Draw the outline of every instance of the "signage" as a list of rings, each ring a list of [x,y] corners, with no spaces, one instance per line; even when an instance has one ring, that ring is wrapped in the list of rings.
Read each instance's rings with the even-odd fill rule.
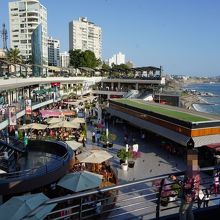
[[[53,86],[60,87],[60,82],[52,82],[51,84],[52,88]]]
[[[26,115],[31,115],[32,114],[32,110],[31,101],[30,99],[26,100],[25,101],[25,111]]]
[[[10,106],[8,107],[9,117],[9,125],[16,125],[16,107],[14,106]]]

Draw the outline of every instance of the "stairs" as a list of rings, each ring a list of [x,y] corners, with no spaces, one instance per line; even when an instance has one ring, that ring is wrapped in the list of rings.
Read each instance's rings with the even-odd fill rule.
[[[127,92],[123,97],[124,98],[137,98],[139,95],[139,91],[137,90],[131,90]]]
[[[15,163],[16,165],[15,157],[15,153],[25,153],[26,151],[26,149],[23,143],[23,142],[20,141],[13,137],[9,137],[9,143],[7,143],[4,141],[0,140],[0,169],[4,170],[5,171],[10,171],[15,169]],[[7,155],[7,159],[6,157]]]
[[[0,154],[4,156],[1,156],[0,163],[0,169],[7,170],[9,169],[9,165],[12,160],[13,162],[14,157],[14,154],[15,150],[6,145],[5,145],[1,143],[0,146]],[[8,159],[5,158],[4,155],[5,154],[7,153],[8,157]]]

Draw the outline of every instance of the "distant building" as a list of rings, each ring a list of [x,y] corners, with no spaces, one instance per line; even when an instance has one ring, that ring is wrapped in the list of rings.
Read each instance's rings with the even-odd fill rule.
[[[33,32],[38,26],[40,23],[42,26],[42,42],[41,47],[42,45],[42,51],[41,49],[43,60],[43,64],[47,65],[48,61],[47,37],[47,9],[41,4],[40,4],[39,0],[16,0],[18,1],[9,2],[9,7],[10,39],[10,47],[19,49],[21,54],[26,60],[30,60],[32,53],[32,46],[31,37]]]
[[[114,54],[113,57],[108,60],[109,66],[112,66],[112,64],[118,65],[123,64],[125,64],[125,55],[120,52],[118,54]]]
[[[74,50],[79,49],[83,51],[88,50],[93,51],[97,59],[101,59],[102,55],[102,32],[101,27],[100,27],[89,21],[88,21],[86,17],[80,17],[78,21],[73,21],[69,22],[69,48],[70,50]]]
[[[63,67],[69,67],[70,58],[69,57],[69,53],[67,52],[62,52],[64,53],[60,53],[60,66]]]
[[[60,41],[52,38],[53,37],[49,37],[48,40],[48,65],[51,66],[60,66]]]

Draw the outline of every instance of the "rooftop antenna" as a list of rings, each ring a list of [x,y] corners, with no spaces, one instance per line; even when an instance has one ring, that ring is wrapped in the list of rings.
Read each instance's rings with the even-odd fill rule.
[[[0,36],[2,37],[3,41],[3,50],[8,50],[7,45],[8,34],[4,23],[2,26],[2,30],[0,32]]]

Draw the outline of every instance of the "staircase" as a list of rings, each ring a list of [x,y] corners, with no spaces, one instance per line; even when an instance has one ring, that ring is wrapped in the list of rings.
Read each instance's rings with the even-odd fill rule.
[[[128,99],[133,98],[137,98],[139,95],[139,91],[137,90],[130,90],[130,91],[126,93],[123,97],[124,98],[130,98]]]
[[[25,153],[26,151],[26,149],[23,143],[23,142],[20,141],[13,137],[9,137],[9,143],[7,143],[4,141],[0,140],[0,169],[4,170],[5,171],[10,171],[14,169],[15,167],[16,162],[15,159],[15,152],[17,155],[17,151],[19,153]],[[7,152],[8,158],[5,158],[4,154],[6,154]]]
[[[0,162],[0,169],[4,170],[8,170],[9,168],[9,164],[12,160],[13,162],[14,157],[14,154],[15,150],[6,145],[2,143],[0,143],[0,154],[4,156],[1,156],[0,159],[1,157]],[[8,159],[5,158],[4,155],[6,151],[8,155]]]

